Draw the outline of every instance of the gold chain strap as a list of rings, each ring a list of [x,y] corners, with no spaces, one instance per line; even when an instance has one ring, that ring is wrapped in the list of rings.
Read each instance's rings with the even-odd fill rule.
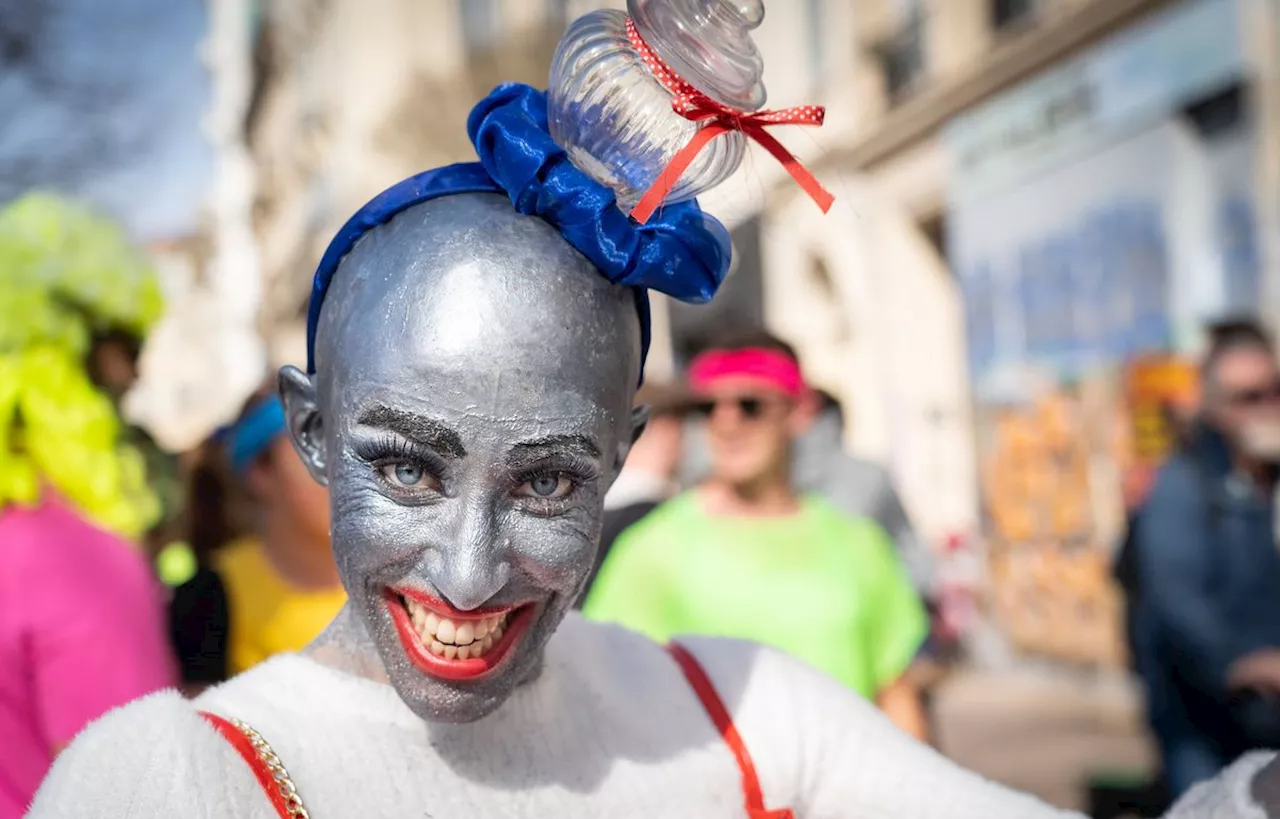
[[[310,819],[310,814],[304,806],[296,788],[282,762],[262,736],[254,729],[242,721],[233,718],[228,720],[246,736],[258,757],[269,770],[283,799],[289,815],[295,819]]]

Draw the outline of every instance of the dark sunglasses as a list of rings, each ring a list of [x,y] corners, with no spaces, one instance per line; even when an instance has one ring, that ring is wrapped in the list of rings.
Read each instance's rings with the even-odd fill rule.
[[[1227,402],[1242,407],[1249,407],[1274,402],[1280,402],[1280,380],[1267,386],[1233,391],[1226,396]]]
[[[758,418],[763,414],[766,407],[772,402],[768,398],[747,396],[716,399],[695,402],[692,407],[694,413],[704,417],[710,417],[720,405],[734,405],[744,418],[753,420]]]

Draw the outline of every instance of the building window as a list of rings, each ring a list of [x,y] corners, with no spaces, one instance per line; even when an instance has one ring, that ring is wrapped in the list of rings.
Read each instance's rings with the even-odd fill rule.
[[[891,104],[896,104],[915,90],[924,74],[924,37],[922,15],[916,10],[908,19],[905,25],[893,36],[879,45],[876,50],[885,80],[886,90]]]
[[[1238,133],[1248,119],[1247,100],[1241,82],[1235,82],[1228,86],[1210,93],[1184,106],[1182,114],[1193,126],[1202,139],[1209,140]]]
[[[547,22],[549,27],[557,29],[564,29],[570,21],[569,16],[569,0],[547,0],[546,6]]]
[[[483,51],[496,44],[498,37],[498,17],[497,0],[459,0],[463,37],[469,51]]]
[[[686,367],[693,356],[725,334],[764,327],[763,248],[761,242],[761,220],[757,215],[731,230],[731,242],[736,266],[724,282],[711,302],[700,305],[671,301],[669,316],[674,359],[677,370]]]
[[[939,214],[922,220],[920,224],[920,230],[940,259],[945,259],[947,255],[947,224],[945,215]]]
[[[830,307],[830,334],[827,340],[836,343],[846,343],[851,335],[848,315],[841,305],[840,293],[825,259],[814,254],[809,260],[809,274],[815,290],[822,303]]]
[[[819,89],[823,84],[825,77],[825,64],[823,22],[823,0],[807,0],[807,19],[806,44],[808,52],[810,79],[809,87],[811,91]]]
[[[1036,0],[991,0],[990,6],[992,27],[998,31],[1023,23],[1031,17],[1036,5]]]

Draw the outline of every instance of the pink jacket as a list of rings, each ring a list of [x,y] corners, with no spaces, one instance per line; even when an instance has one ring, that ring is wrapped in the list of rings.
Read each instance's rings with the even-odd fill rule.
[[[0,510],[0,738],[0,819],[21,818],[58,749],[68,743],[85,725],[115,707],[175,683],[175,669],[166,632],[162,591],[142,554],[128,543],[87,523],[67,504],[51,497],[35,510],[11,507]]]

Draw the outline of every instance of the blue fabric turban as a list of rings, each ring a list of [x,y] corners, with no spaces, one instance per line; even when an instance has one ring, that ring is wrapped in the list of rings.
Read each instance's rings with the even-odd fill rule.
[[[646,224],[640,226],[616,206],[614,193],[576,168],[548,134],[546,93],[521,84],[504,84],[474,106],[468,120],[468,133],[478,153],[479,162],[457,164],[426,171],[396,184],[367,203],[339,230],[324,254],[315,275],[309,304],[307,341],[308,373],[315,372],[314,347],[319,316],[328,287],[343,258],[364,234],[412,206],[443,196],[468,193],[506,193],[518,213],[538,216],[552,225],[611,282],[633,288],[641,322],[643,363],[651,340],[647,290],[656,290],[687,303],[703,303],[711,299],[729,269],[730,241],[725,228],[691,201],[666,206]]]

